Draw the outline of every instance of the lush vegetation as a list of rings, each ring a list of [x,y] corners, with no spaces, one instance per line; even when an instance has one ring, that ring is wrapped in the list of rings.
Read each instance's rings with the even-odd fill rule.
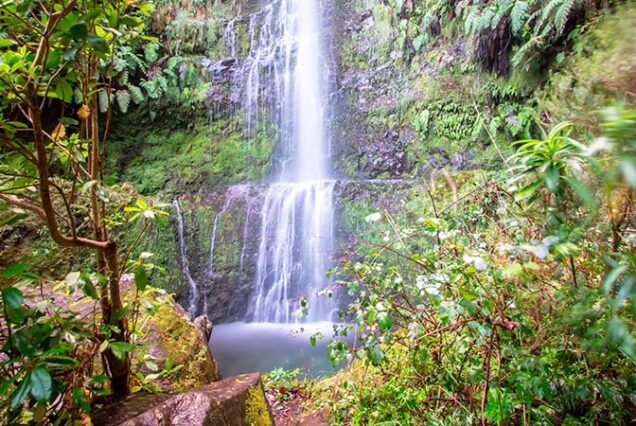
[[[368,215],[366,245],[344,269],[353,278],[344,283],[354,300],[346,310],[357,326],[358,342],[351,348],[338,338],[330,344],[333,361],[355,360],[351,370],[325,383],[324,393],[337,423],[452,424],[466,423],[525,424],[596,424],[600,421],[618,425],[629,421],[634,411],[636,345],[634,330],[634,246],[629,221],[633,206],[634,137],[635,111],[615,108],[605,111],[604,138],[587,145],[571,139],[571,122],[554,127],[544,138],[519,141],[506,172],[456,176],[453,184],[443,181],[413,197],[396,219],[387,211]],[[344,335],[354,332],[354,326],[342,326],[337,332]]]
[[[94,269],[67,274],[64,288],[54,291],[56,285],[31,272],[29,263],[15,263],[2,273],[2,416],[12,422],[74,417],[90,408],[90,398],[104,393],[120,399],[130,393],[131,359],[141,301],[148,285],[146,255],[132,260],[128,245],[118,245],[116,229],[128,220],[141,220],[144,224],[133,245],[150,225],[165,213],[139,199],[135,205],[125,206],[130,194],[104,184],[104,172],[107,138],[114,100],[123,108],[124,101],[115,88],[114,80],[120,72],[114,64],[121,49],[142,41],[144,23],[152,10],[151,4],[141,3],[131,6],[126,2],[79,3],[73,0],[67,2],[25,2],[4,4],[0,16],[3,32],[0,40],[0,132],[0,197],[4,224],[19,221],[28,213],[36,217],[58,247],[94,252]],[[135,270],[136,293],[132,301],[127,299],[120,286],[122,274]],[[86,298],[78,302],[89,304],[84,313],[71,308],[75,300],[64,302],[76,290]],[[41,303],[28,303],[39,290]]]
[[[298,371],[274,370],[264,377],[266,393],[275,411],[304,404],[306,413],[328,410],[332,424],[454,424],[630,424],[636,411],[636,273],[634,199],[636,176],[636,6],[619,0],[481,1],[427,0],[350,0],[336,3],[333,49],[339,89],[333,96],[333,153],[338,174],[348,178],[409,178],[397,186],[375,192],[350,184],[338,201],[342,248],[335,291],[349,294],[327,356],[345,367],[332,377],[302,381]],[[176,224],[164,219],[175,195],[183,201],[187,247],[203,254],[188,265],[196,279],[209,273],[209,235],[224,201],[221,194],[230,183],[266,181],[275,150],[272,123],[260,123],[256,135],[247,135],[239,101],[228,77],[215,75],[211,63],[228,57],[227,25],[235,17],[233,52],[240,60],[249,50],[251,2],[183,0],[129,1],[24,0],[3,2],[0,14],[0,418],[15,424],[63,424],[89,420],[91,410],[132,393],[184,390],[215,374],[201,361],[208,353],[198,349],[199,332],[183,321],[166,289],[183,302],[188,290],[181,272]],[[215,272],[228,282],[218,283],[211,302],[230,306],[219,317],[245,311],[229,302],[250,289],[232,287],[251,271],[228,270],[245,256],[241,243],[253,248],[257,234],[244,211],[256,186],[220,220]],[[165,346],[161,357],[148,347],[147,337]]]

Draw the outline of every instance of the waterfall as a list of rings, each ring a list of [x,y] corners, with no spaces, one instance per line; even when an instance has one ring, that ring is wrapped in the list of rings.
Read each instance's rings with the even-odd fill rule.
[[[332,320],[335,302],[323,295],[332,284],[327,276],[334,244],[333,196],[335,183],[330,174],[329,141],[325,129],[327,68],[323,53],[322,3],[330,0],[262,0],[260,9],[246,17],[235,17],[227,21],[224,33],[227,52],[232,58],[204,62],[218,79],[230,79],[233,92],[241,95],[248,149],[252,139],[265,133],[275,144],[269,185],[253,200],[249,185],[233,185],[227,189],[223,206],[214,219],[210,233],[210,247],[207,274],[199,279],[206,289],[201,295],[187,268],[187,257],[180,218],[180,251],[184,275],[191,288],[191,310],[197,309],[198,298],[203,297],[203,312],[207,314],[208,292],[213,293],[215,284],[224,276],[215,270],[215,259],[222,247],[217,247],[225,216],[236,213],[235,200],[243,200],[246,211],[242,232],[242,244],[237,264],[237,286],[241,286],[246,271],[253,273],[250,305],[247,312],[247,319],[252,321],[285,323],[299,321],[298,312],[308,304],[309,312],[301,321]],[[249,49],[245,52],[237,48],[237,25],[248,29]],[[258,216],[258,223],[251,224],[250,218]],[[247,247],[258,248],[253,254]],[[259,237],[255,244],[250,244],[254,237]],[[257,234],[249,234],[259,226]]]
[[[188,262],[187,248],[185,238],[184,220],[177,197],[173,201],[173,205],[175,209],[177,222],[179,246],[179,253],[182,272],[190,288],[189,305],[188,309],[193,319],[197,312],[197,306],[199,299],[199,291],[197,283],[195,282],[190,273]]]
[[[252,320],[259,322],[290,322],[298,320],[302,300],[308,303],[309,311],[308,321],[329,320],[334,309],[333,302],[319,294],[331,284],[326,275],[333,246],[333,208],[332,204],[334,181],[329,180],[325,125],[324,67],[321,45],[321,15],[318,0],[283,0],[280,5],[278,55],[272,56],[280,61],[274,69],[283,71],[276,83],[282,90],[281,97],[283,101],[279,118],[281,152],[284,159],[273,184],[267,189],[261,212],[261,229],[255,280]],[[291,59],[295,51],[295,60]]]
[[[220,221],[233,204],[238,199],[245,200],[245,204],[250,205],[249,191],[250,189],[249,185],[243,184],[233,185],[227,189],[223,206],[221,210],[216,216],[213,223],[210,239],[210,249],[208,269],[208,275],[210,278],[214,278],[214,259],[218,229]],[[242,247],[241,252],[244,253],[247,241],[247,232],[249,216],[249,208],[248,209],[244,225]]]
[[[278,183],[271,185],[265,196],[261,217],[261,229],[255,285],[254,311],[253,320],[261,322],[294,322],[302,298],[307,301],[309,306],[309,320],[315,321],[329,319],[332,308],[326,297],[319,294],[330,283],[326,276],[333,242],[333,212],[330,207],[333,194],[333,183],[316,181],[303,183]]]

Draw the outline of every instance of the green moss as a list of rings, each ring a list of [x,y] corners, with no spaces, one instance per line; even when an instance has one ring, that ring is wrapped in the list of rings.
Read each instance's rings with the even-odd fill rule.
[[[247,398],[245,403],[246,409],[246,415],[245,422],[253,426],[271,426],[273,425],[264,394],[259,383],[259,386],[248,389]]]
[[[597,111],[612,102],[620,101],[632,105],[636,104],[634,93],[634,84],[636,77],[636,4],[630,2],[619,7],[612,13],[608,13],[585,35],[578,38],[574,46],[574,52],[564,59],[563,68],[551,75],[549,84],[539,92],[537,98],[541,109],[549,111],[551,119],[555,123],[564,120],[572,120],[579,125],[579,131],[590,129],[593,134],[598,130],[598,118]]]
[[[111,179],[131,182],[143,194],[152,194],[161,191],[186,192],[194,185],[215,185],[249,180],[258,181],[267,175],[269,168],[269,158],[273,148],[270,140],[263,135],[247,141],[230,121],[221,120],[211,124],[204,124],[192,129],[177,129],[141,130],[138,134],[121,137],[110,145],[110,170],[116,170]]]
[[[208,383],[219,378],[212,363],[206,344],[203,340],[199,330],[180,313],[177,307],[167,298],[159,307],[156,313],[149,317],[142,318],[142,340],[148,341],[159,349],[165,358],[171,358],[174,365],[184,366],[174,375],[174,382],[170,386],[169,391],[177,391]]]

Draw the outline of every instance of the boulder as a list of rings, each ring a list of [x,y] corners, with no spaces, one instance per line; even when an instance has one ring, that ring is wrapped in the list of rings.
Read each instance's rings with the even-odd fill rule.
[[[199,426],[274,426],[273,420],[264,393],[259,373],[253,373],[233,377],[182,393],[172,394],[138,394],[100,410],[92,415],[92,421],[95,426],[166,426],[170,425]]]
[[[169,358],[174,366],[180,366],[179,370],[158,380],[157,383],[163,392],[177,392],[207,384],[221,379],[218,366],[210,351],[209,344],[209,339],[212,329],[212,324],[207,317],[198,317],[194,322],[190,321],[188,313],[179,305],[173,302],[169,296],[160,296],[160,304],[157,311],[154,315],[144,314],[141,319],[141,341],[148,344],[147,352],[156,358],[161,369],[165,366],[165,360]]]

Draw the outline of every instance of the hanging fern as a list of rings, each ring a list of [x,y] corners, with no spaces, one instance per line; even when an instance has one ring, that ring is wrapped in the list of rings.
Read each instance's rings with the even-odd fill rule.
[[[522,29],[526,23],[529,17],[529,6],[528,2],[524,1],[516,1],[510,12],[511,28],[514,34],[519,35]]]
[[[116,93],[116,99],[120,112],[125,113],[128,111],[130,104],[131,100],[131,96],[129,92],[126,90],[118,90]]]
[[[128,86],[128,90],[131,96],[132,100],[135,104],[140,104],[145,101],[145,97],[142,90],[137,86],[130,84]]]
[[[563,34],[564,29],[568,19],[570,18],[571,14],[578,2],[577,0],[564,0],[561,4],[556,11],[554,18],[555,26],[557,34],[556,35],[557,37]]]
[[[511,62],[515,66],[521,65],[533,50],[537,50],[539,48],[543,45],[543,39],[540,37],[532,37],[529,41],[522,45],[512,58]]]

